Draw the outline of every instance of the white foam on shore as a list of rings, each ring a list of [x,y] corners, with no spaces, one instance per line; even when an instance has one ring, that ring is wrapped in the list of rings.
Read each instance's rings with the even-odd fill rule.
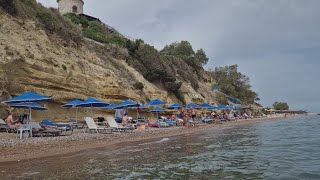
[[[147,143],[143,143],[138,145],[143,145],[156,144],[165,142],[171,140],[168,138],[164,138],[158,141]]]
[[[28,173],[23,173],[22,175],[18,176],[15,177],[17,178],[25,178],[36,175],[40,174],[40,172],[32,172]]]

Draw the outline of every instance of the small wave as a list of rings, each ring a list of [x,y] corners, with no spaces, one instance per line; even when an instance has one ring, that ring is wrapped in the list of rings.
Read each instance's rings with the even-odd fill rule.
[[[34,176],[35,175],[40,174],[40,172],[32,172],[28,173],[23,173],[22,175],[18,176],[15,177],[17,178],[25,178],[30,176]]]
[[[164,138],[158,141],[146,143],[139,144],[139,145],[143,145],[156,144],[165,142],[171,140],[168,138]]]

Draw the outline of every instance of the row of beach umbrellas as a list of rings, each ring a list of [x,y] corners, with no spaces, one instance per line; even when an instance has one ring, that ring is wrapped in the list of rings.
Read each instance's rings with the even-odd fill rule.
[[[148,109],[151,107],[155,108],[150,111],[151,112],[157,113],[167,111],[159,106],[165,106],[167,103],[160,100],[159,99],[153,100],[145,105],[142,105],[136,102],[131,101],[127,100],[118,105],[116,104],[111,104],[98,100],[94,98],[89,98],[84,101],[79,100],[75,100],[68,103],[62,106],[64,108],[76,108],[76,117],[78,108],[91,108],[92,114],[93,116],[93,108],[110,109],[138,108],[141,109]],[[26,93],[6,101],[1,102],[8,104],[14,108],[20,108],[29,109],[30,124],[32,121],[32,110],[47,110],[46,108],[36,102],[50,101],[54,98],[52,97],[40,95],[32,92],[28,92]],[[208,104],[204,103],[199,105],[192,103],[186,106],[187,109],[191,108],[198,109],[205,109],[214,111],[215,110],[239,110],[241,107],[233,106],[227,106],[223,105],[217,106],[212,106]],[[166,109],[173,110],[178,110],[183,108],[183,106],[179,104],[173,104]],[[32,130],[30,131],[31,135],[32,135]]]

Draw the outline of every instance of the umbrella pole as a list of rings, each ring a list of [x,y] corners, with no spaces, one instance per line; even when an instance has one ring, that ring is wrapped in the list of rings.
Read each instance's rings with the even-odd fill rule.
[[[31,107],[29,107],[29,116],[30,122],[29,120],[30,125],[29,123],[30,127],[30,137],[32,137],[32,116]]]
[[[77,120],[77,113],[78,107],[76,107],[76,122]]]
[[[139,117],[139,107],[136,109],[137,113],[137,121]]]
[[[91,108],[92,118],[94,118],[93,115],[93,106],[91,102]]]

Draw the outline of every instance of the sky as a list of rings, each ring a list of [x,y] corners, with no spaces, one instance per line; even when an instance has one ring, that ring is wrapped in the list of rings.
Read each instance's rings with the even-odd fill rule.
[[[258,92],[262,105],[269,107],[276,101],[288,102],[292,110],[307,110],[313,112],[320,112],[320,85],[319,81],[320,73],[320,10],[320,0],[229,0],[225,1],[217,0],[105,0],[85,0],[84,13],[98,18],[107,24],[115,28],[121,33],[134,38],[140,38],[160,50],[166,45],[176,41],[187,40],[192,44],[195,50],[203,48],[210,60],[205,69],[212,69],[219,66],[238,64],[240,72],[249,76],[254,91]],[[56,0],[37,0],[46,6],[57,7]]]

